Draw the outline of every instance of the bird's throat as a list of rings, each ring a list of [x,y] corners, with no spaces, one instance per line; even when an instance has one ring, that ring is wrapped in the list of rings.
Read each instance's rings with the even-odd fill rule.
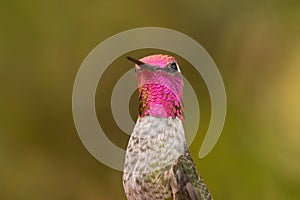
[[[170,117],[174,118],[178,117],[179,119],[183,120],[183,107],[181,101],[171,90],[164,86],[159,84],[146,84],[144,85],[143,85],[138,88],[139,92],[139,117],[150,116],[167,118]]]

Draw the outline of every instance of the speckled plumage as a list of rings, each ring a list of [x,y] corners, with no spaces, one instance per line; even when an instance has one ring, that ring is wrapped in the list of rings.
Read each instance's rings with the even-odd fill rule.
[[[165,200],[169,199],[178,200],[207,200],[212,198],[198,172],[190,155],[186,142],[182,123],[183,117],[182,94],[182,79],[180,70],[173,57],[166,55],[154,55],[143,58],[139,61],[132,58],[129,59],[137,64],[136,67],[139,91],[139,104],[140,114],[128,144],[125,161],[123,179],[123,183],[126,195],[128,200]]]
[[[167,199],[171,197],[171,192],[169,182],[169,177],[171,176],[170,163],[174,163],[185,150],[185,138],[181,120],[169,118],[161,118],[149,116],[147,116],[138,119],[132,134],[127,148],[124,171],[124,176],[123,176],[125,192],[129,200],[139,199],[139,200],[162,199]]]

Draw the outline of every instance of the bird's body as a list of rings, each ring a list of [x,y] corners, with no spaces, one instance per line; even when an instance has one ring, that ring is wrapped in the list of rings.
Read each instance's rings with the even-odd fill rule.
[[[173,175],[170,166],[171,163],[175,163],[179,156],[184,154],[184,145],[185,137],[181,121],[179,119],[163,118],[159,118],[151,116],[147,116],[138,120],[130,139],[127,150],[126,161],[124,172],[124,183],[125,191],[129,200],[138,199],[142,200],[159,199],[167,199],[171,197],[172,193],[169,184],[170,180],[168,179]]]
[[[182,92],[182,77],[178,65],[173,57],[164,55],[152,55],[144,58],[140,60],[130,59],[137,64],[136,68],[138,80],[140,111],[139,117],[129,141],[126,153],[123,178],[123,183],[126,195],[128,200],[204,200],[212,198],[197,171],[186,144],[184,131],[182,123],[183,117]]]

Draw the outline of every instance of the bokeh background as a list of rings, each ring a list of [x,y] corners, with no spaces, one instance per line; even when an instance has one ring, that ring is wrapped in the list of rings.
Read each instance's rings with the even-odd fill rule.
[[[198,89],[198,96],[202,97],[201,115],[204,122],[199,131],[199,137],[191,146],[192,154],[199,169],[215,199],[244,199],[280,200],[300,198],[300,80],[300,2],[291,0],[245,1],[202,1],[198,0],[184,1],[116,1],[76,1],[39,1],[35,0],[23,1],[9,1],[1,0],[0,5],[0,179],[0,199],[7,200],[24,199],[22,200],[49,199],[96,200],[125,199],[121,179],[121,173],[102,164],[91,156],[82,144],[78,136],[73,122],[71,105],[73,83],[81,62],[98,43],[115,34],[128,29],[147,26],[154,26],[170,28],[186,34],[199,42],[209,53],[216,63],[223,77],[227,93],[228,105],[227,119],[220,139],[211,153],[203,159],[197,159],[197,154],[208,124],[209,114],[209,99],[204,82]],[[106,127],[110,132],[108,137],[116,144],[124,148],[129,137],[119,132],[113,125]],[[109,108],[104,103],[104,96],[109,96],[98,89],[96,98],[98,118],[105,118],[105,111]],[[125,70],[131,66],[126,60],[118,59],[110,68],[110,74],[99,85],[109,83],[110,77],[121,72],[112,66],[124,65]],[[142,56],[145,52],[140,51],[132,53]],[[186,70],[185,75],[190,75]]]

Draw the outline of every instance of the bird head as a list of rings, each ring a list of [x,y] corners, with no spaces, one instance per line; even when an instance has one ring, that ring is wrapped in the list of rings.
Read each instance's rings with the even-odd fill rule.
[[[143,85],[150,84],[154,84],[161,85],[163,89],[168,90],[174,94],[180,101],[182,98],[182,84],[183,86],[181,71],[178,64],[174,57],[168,55],[164,55],[158,54],[160,55],[152,55],[144,57],[139,60],[131,57],[127,57],[128,59],[136,64],[135,67],[137,75],[138,87],[142,87]]]
[[[139,60],[131,57],[126,57],[131,61],[135,63],[135,68],[137,75],[138,86],[140,97],[140,116],[150,115],[155,116],[168,117],[170,116],[174,118],[176,117],[183,118],[182,113],[182,85],[183,87],[182,75],[178,64],[174,57],[167,55],[163,55],[160,54],[156,55],[152,55],[144,57]]]

